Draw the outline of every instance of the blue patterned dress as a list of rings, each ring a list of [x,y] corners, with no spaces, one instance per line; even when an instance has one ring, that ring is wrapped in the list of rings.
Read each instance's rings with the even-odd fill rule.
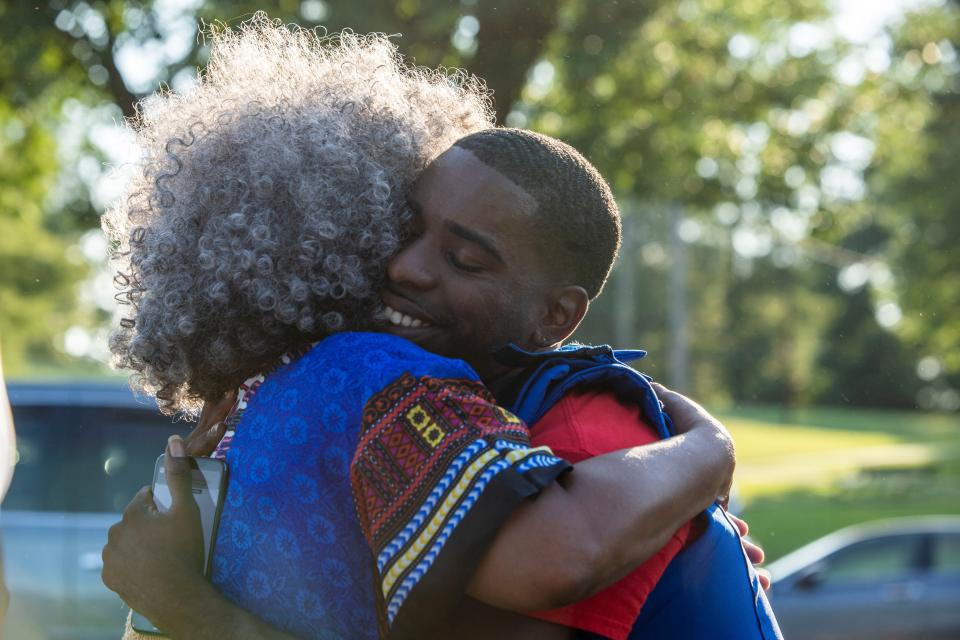
[[[524,498],[534,494],[570,466],[546,450],[529,448],[525,424],[496,405],[468,364],[429,353],[403,339],[385,334],[344,333],[327,338],[300,356],[288,357],[278,369],[244,386],[223,445],[230,476],[214,552],[213,581],[231,601],[280,628],[301,637],[331,639],[417,638],[422,636],[457,606],[476,563],[501,524]]]

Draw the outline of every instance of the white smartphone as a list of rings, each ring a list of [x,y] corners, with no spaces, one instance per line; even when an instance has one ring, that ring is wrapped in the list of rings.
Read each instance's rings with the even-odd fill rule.
[[[205,553],[204,558],[204,575],[209,577],[218,523],[224,497],[226,492],[227,472],[226,464],[222,460],[210,458],[188,458],[192,468],[192,493],[200,512]],[[152,488],[154,500],[159,511],[164,512],[170,508],[172,500],[166,477],[164,462],[165,454],[158,457],[156,462]],[[142,633],[160,635],[161,631],[143,615],[134,610],[132,614],[132,625],[135,630]]]

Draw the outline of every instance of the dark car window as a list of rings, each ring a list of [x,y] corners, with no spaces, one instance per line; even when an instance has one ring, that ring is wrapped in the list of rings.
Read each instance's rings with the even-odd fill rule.
[[[915,568],[922,538],[920,536],[909,535],[905,536],[893,536],[860,542],[838,552],[826,560],[821,576],[822,583],[831,584],[860,583],[894,578],[901,576]]]
[[[960,574],[960,534],[941,534],[933,536],[933,544],[931,570],[936,573]]]
[[[156,457],[163,451],[167,437],[174,432],[185,433],[189,425],[178,423],[148,409],[57,406],[14,406],[13,411],[17,437],[17,462],[10,490],[3,503],[4,510],[22,510],[92,512],[116,511],[122,509],[140,487],[150,483]]]

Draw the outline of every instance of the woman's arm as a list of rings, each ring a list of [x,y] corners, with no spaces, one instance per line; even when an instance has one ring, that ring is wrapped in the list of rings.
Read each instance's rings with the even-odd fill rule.
[[[468,595],[493,606],[518,611],[549,609],[576,602],[611,584],[658,551],[679,527],[729,491],[735,460],[732,438],[723,426],[696,403],[657,384],[657,392],[681,435],[654,444],[605,454],[577,463],[574,470],[519,508],[498,533],[469,585]]]
[[[238,607],[222,595],[202,574],[204,552],[199,510],[192,496],[192,470],[185,456],[180,436],[172,436],[167,451],[165,467],[172,500],[170,509],[165,514],[158,511],[149,488],[145,486],[124,510],[122,521],[111,527],[103,554],[102,580],[107,587],[116,592],[130,606],[146,616],[172,639],[215,640],[223,638],[278,640],[294,640],[294,637],[273,628],[252,614]]]

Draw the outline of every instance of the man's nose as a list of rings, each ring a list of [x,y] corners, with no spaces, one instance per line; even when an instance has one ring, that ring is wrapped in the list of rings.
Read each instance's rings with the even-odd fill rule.
[[[436,284],[437,279],[435,266],[427,254],[424,240],[417,240],[406,247],[393,257],[389,263],[387,269],[388,278],[391,284],[401,285],[423,289],[428,289]]]

